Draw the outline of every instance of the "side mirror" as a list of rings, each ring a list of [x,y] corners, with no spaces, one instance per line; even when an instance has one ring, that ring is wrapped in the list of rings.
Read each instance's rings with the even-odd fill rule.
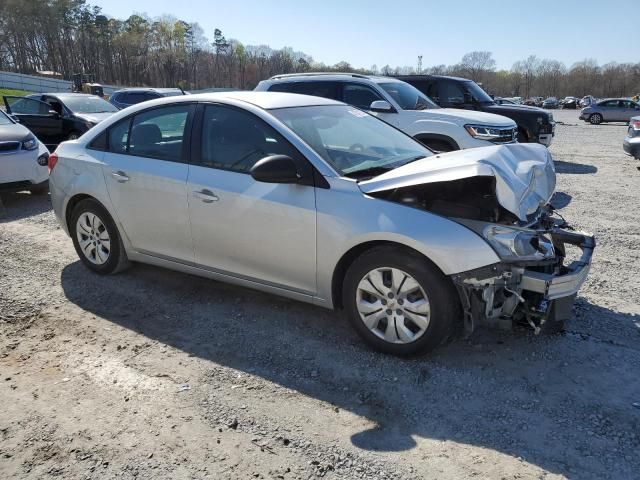
[[[264,158],[255,163],[250,172],[251,176],[257,181],[268,183],[291,184],[297,184],[301,177],[295,164],[291,157],[284,155],[273,155]]]
[[[16,115],[12,114],[8,114],[11,119],[15,122],[17,123],[21,123],[20,118]]]
[[[394,111],[393,106],[388,102],[383,100],[379,100],[371,103],[369,110],[374,112],[385,113],[389,113]]]
[[[61,117],[61,115],[55,110],[52,109],[48,111],[49,115],[55,119],[60,119]]]

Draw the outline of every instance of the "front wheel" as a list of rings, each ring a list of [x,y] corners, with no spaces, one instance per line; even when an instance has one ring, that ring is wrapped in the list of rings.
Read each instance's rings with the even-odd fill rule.
[[[91,270],[100,274],[112,274],[124,270],[129,264],[124,248],[115,224],[106,209],[98,202],[92,199],[86,199],[78,203],[72,211],[69,226],[71,235],[75,249],[82,262]]]
[[[594,125],[598,125],[601,123],[602,123],[603,118],[601,114],[595,113],[596,114],[592,114],[589,119],[590,123]]]
[[[450,281],[428,260],[416,252],[397,247],[383,246],[368,251],[355,260],[346,273],[343,288],[343,303],[352,326],[369,345],[382,352],[402,356],[426,353],[450,339],[462,323],[460,304],[455,289]]]

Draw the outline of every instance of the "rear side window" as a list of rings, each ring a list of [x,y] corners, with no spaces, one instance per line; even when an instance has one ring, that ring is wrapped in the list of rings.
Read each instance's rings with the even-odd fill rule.
[[[104,151],[107,149],[107,131],[105,130],[91,141],[87,147],[88,148],[93,150]]]
[[[127,151],[128,137],[131,118],[128,118],[120,122],[109,128],[108,135],[108,151],[116,153],[125,154]]]
[[[171,161],[181,161],[186,124],[192,105],[179,105],[153,109],[136,115],[133,120],[129,140],[128,154]]]
[[[203,116],[200,161],[202,166],[245,173],[259,160],[265,157],[278,154],[287,155],[293,158],[297,157],[297,151],[279,134],[262,120],[250,113],[231,108],[214,105],[210,105],[205,108]]]

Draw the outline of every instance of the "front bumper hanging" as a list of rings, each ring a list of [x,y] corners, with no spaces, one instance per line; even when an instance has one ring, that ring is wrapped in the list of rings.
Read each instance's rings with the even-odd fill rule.
[[[564,320],[570,317],[576,295],[588,276],[596,243],[594,236],[584,233],[578,233],[556,228],[550,234],[558,250],[564,252],[565,246],[572,245],[581,249],[582,253],[579,259],[572,262],[568,265],[563,264],[564,257],[558,257],[552,265],[549,261],[524,265],[516,263],[501,263],[456,275],[452,277],[460,296],[465,313],[465,328],[470,334],[477,325],[495,326],[510,329],[514,321],[530,324],[538,334],[546,322]]]

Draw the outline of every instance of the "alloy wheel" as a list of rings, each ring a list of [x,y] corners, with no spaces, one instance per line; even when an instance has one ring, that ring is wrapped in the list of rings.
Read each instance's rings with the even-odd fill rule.
[[[370,331],[380,338],[390,343],[399,344],[405,344],[413,342],[425,334],[430,322],[430,303],[425,291],[413,277],[400,269],[388,267],[381,267],[370,271],[359,282],[356,292],[356,306],[362,321]]]
[[[89,212],[84,212],[78,218],[76,225],[76,235],[81,250],[85,257],[92,263],[98,265],[104,264],[109,258],[111,247],[111,240],[108,232],[102,220],[96,214]]]

